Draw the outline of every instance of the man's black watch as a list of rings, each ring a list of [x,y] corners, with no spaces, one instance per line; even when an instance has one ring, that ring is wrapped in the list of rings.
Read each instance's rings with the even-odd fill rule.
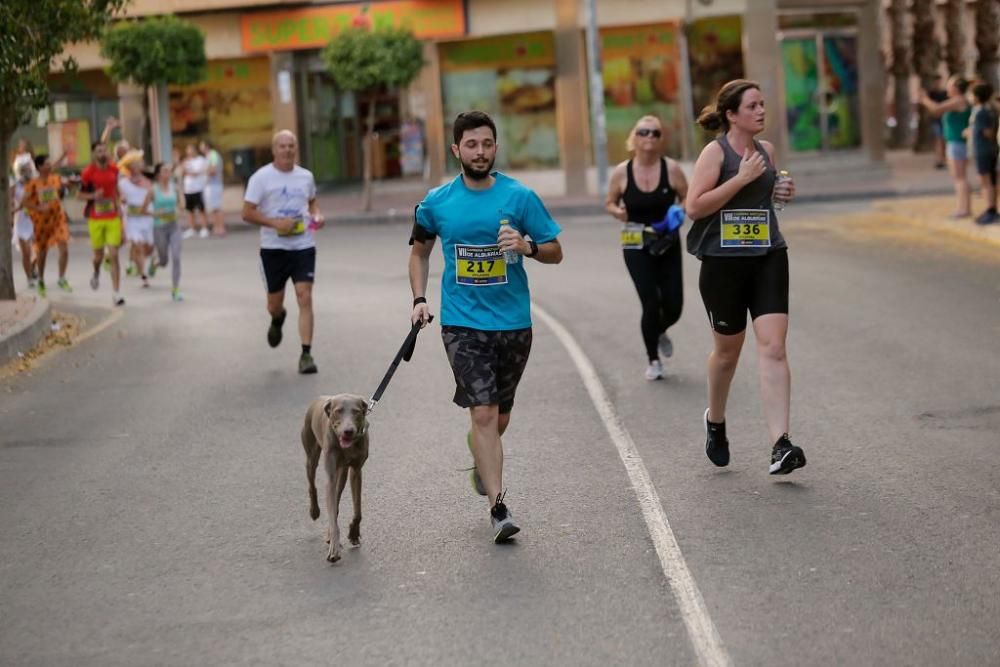
[[[537,243],[533,240],[529,240],[529,248],[530,246],[529,252],[524,256],[531,258],[538,254],[539,248]]]

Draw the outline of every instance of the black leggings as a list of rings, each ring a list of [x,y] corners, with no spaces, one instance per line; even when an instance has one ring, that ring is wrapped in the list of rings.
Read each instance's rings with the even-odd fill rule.
[[[678,240],[663,256],[653,257],[645,250],[623,250],[625,263],[637,291],[642,306],[641,331],[648,358],[651,362],[659,358],[657,347],[659,335],[677,322],[681,316],[683,304],[682,245]]]

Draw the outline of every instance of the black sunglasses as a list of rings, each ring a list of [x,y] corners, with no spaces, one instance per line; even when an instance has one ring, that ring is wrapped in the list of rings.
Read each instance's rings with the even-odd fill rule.
[[[652,136],[654,138],[661,138],[662,134],[659,129],[643,128],[638,128],[635,132],[636,135],[642,137]]]

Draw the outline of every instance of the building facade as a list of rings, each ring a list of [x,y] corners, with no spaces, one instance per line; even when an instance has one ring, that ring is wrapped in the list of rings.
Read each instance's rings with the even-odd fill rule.
[[[498,120],[502,150],[497,164],[507,170],[557,170],[563,172],[567,194],[587,191],[587,167],[592,164],[584,0],[383,0],[375,2],[311,2],[199,0],[134,0],[128,12],[137,18],[172,11],[204,31],[209,65],[203,83],[153,92],[157,153],[206,137],[227,157],[227,178],[236,181],[269,158],[269,139],[276,129],[293,128],[300,138],[302,163],[327,183],[360,179],[362,123],[369,105],[374,105],[378,138],[374,161],[376,177],[421,175],[435,183],[455,168],[449,150],[451,121],[459,111],[476,107],[489,112]],[[760,82],[772,113],[767,136],[789,160],[809,160],[835,153],[868,163],[882,160],[884,78],[878,30],[862,29],[880,22],[879,1],[869,0],[596,0],[609,162],[625,158],[625,137],[638,116],[651,112],[663,119],[670,154],[692,159],[706,138],[694,129],[694,118],[724,81],[744,76]],[[352,26],[408,26],[424,44],[425,68],[410,88],[365,99],[338,90],[322,64],[320,50],[336,32]],[[96,44],[73,46],[81,73],[67,85],[80,103],[74,110],[53,111],[63,92],[54,86],[54,106],[35,126],[68,123],[75,132],[97,134],[117,91],[127,137],[138,140],[142,93],[107,82]],[[35,144],[44,144],[41,127],[33,128]],[[69,131],[44,129],[48,137]]]

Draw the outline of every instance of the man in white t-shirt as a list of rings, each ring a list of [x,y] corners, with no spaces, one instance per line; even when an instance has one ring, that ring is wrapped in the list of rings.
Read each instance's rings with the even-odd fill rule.
[[[310,171],[297,165],[297,138],[291,131],[282,130],[275,134],[272,143],[273,162],[257,170],[249,179],[244,198],[242,217],[244,221],[260,226],[261,265],[267,288],[267,309],[272,319],[267,336],[269,345],[276,348],[282,340],[282,327],[287,313],[283,306],[286,282],[292,280],[299,308],[298,325],[302,348],[298,369],[303,374],[317,373],[317,368],[311,354],[314,319],[312,305],[312,287],[314,279],[316,254],[313,231],[324,226],[324,218],[317,208],[315,179]]]
[[[183,163],[183,184],[185,207],[189,214],[189,228],[184,234],[184,238],[190,238],[197,232],[200,238],[205,238],[209,237],[208,222],[203,195],[208,181],[208,160],[200,154],[196,145],[192,143],[187,146],[185,159]],[[197,220],[199,212],[203,224],[199,227]]]

